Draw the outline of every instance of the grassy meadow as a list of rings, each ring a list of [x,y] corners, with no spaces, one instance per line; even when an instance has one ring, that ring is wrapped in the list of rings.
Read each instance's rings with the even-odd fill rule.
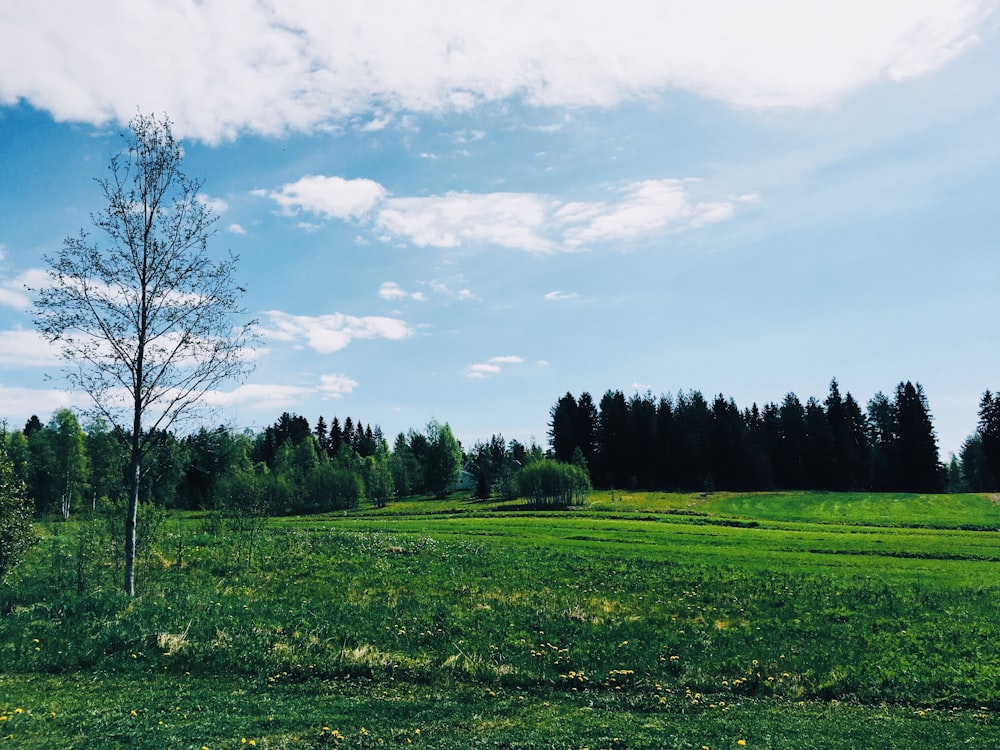
[[[461,498],[403,502],[329,515],[269,519],[266,524],[205,514],[168,515],[159,525],[156,545],[144,549],[136,599],[119,594],[114,535],[98,519],[44,524],[38,546],[0,590],[0,748],[357,748],[380,747],[471,748],[839,748],[1000,747],[1000,504],[980,495],[702,494],[594,493],[585,507],[545,513]]]

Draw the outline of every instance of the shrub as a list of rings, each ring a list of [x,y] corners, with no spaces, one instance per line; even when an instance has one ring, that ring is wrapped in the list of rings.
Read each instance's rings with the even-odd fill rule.
[[[550,459],[544,459],[530,464],[521,471],[518,478],[520,496],[527,499],[535,508],[566,507],[572,505],[582,505],[591,487],[589,478],[584,470],[579,467]]]

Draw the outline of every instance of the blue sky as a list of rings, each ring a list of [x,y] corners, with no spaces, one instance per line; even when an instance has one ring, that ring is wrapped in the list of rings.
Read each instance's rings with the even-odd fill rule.
[[[123,2],[43,4],[14,0],[0,10],[0,412],[12,425],[83,400],[58,388],[59,363],[34,332],[23,286],[44,286],[43,256],[89,224],[102,199],[95,182],[120,144],[120,130],[137,111],[168,114],[185,143],[187,173],[205,180],[204,198],[220,216],[211,250],[237,252],[248,306],[264,336],[252,377],[207,399],[222,410],[209,421],[260,429],[285,411],[378,423],[388,435],[446,420],[466,446],[494,434],[545,444],[549,408],[565,391],[675,393],[681,388],[734,397],[741,407],[779,400],[788,392],[824,398],[833,376],[862,403],[906,379],[924,384],[944,458],[974,430],[980,394],[1000,388],[1000,257],[1000,19],[995,2],[928,0],[865,2],[534,3],[402,2]]]

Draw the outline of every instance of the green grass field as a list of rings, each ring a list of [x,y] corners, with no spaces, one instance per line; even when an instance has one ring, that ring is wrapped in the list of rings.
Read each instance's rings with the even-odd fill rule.
[[[497,747],[608,748],[1000,748],[1000,507],[990,497],[805,494],[695,495],[596,493],[584,508],[545,513],[460,499],[408,502],[332,515],[273,519],[251,545],[247,529],[203,514],[169,518],[140,569],[140,596],[132,601],[117,593],[117,573],[90,522],[46,524],[41,544],[0,591],[0,739],[12,747],[229,748]]]

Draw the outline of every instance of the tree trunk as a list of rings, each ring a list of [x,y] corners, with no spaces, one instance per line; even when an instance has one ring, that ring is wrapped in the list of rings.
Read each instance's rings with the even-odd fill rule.
[[[129,472],[130,482],[130,487],[125,529],[124,590],[130,596],[135,596],[135,568],[137,532],[137,517],[141,474],[140,455],[139,450],[133,449]]]

